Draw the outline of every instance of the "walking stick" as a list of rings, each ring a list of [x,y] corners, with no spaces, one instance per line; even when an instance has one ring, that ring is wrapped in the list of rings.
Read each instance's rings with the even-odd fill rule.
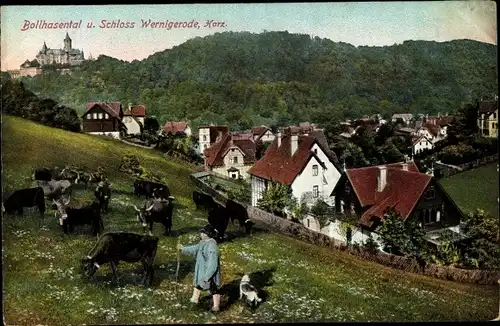
[[[177,260],[176,277],[176,282],[178,282],[178,277],[180,266],[180,256],[181,250],[177,249],[177,247],[176,246],[177,252]],[[180,243],[180,236],[177,240],[177,245],[181,244]]]

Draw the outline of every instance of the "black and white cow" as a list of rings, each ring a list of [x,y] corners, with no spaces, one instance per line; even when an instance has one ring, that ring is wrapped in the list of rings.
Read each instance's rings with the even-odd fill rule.
[[[230,199],[226,203],[226,208],[227,212],[230,217],[232,224],[236,219],[239,223],[240,227],[244,227],[247,235],[251,235],[252,231],[252,228],[255,223],[249,218],[248,214],[247,209],[240,204]]]
[[[37,187],[35,188],[31,188],[16,190],[11,194],[7,196],[3,204],[2,210],[9,214],[16,212],[22,216],[24,207],[38,207],[41,216],[43,219],[46,208],[44,193],[42,187]]]
[[[226,208],[218,203],[217,202],[215,207],[209,210],[208,215],[208,220],[209,224],[213,226],[216,230],[218,234],[217,237],[217,241],[221,242],[224,238],[225,232],[228,226],[230,217]]]
[[[137,208],[134,204],[134,207],[137,212],[137,216],[138,220],[143,226],[145,231],[147,226],[149,226],[149,234],[152,235],[153,223],[155,222],[162,223],[165,228],[165,235],[169,235],[171,231],[172,225],[172,219],[174,204],[174,197],[170,196],[168,200],[156,200],[158,199],[147,200],[144,205],[141,209]]]
[[[192,196],[193,202],[195,203],[196,207],[197,210],[201,207],[206,208],[204,209],[209,210],[216,207],[218,205],[217,204],[211,196],[201,192],[194,190]]]
[[[82,183],[87,187],[92,184],[99,183],[105,181],[105,178],[101,173],[97,172],[82,172],[77,182]]]
[[[44,181],[40,184],[43,190],[46,198],[50,200],[59,200],[62,196],[69,197],[72,193],[72,185],[71,181],[67,180],[51,180],[47,182]]]
[[[100,204],[96,202],[80,208],[72,208],[68,206],[71,199],[65,202],[53,200],[57,207],[56,215],[59,214],[59,223],[65,233],[72,233],[75,225],[91,225],[93,229],[93,235],[97,235],[104,229],[101,211]]]
[[[117,267],[120,261],[131,263],[140,261],[144,268],[144,275],[141,283],[151,285],[153,281],[154,271],[153,266],[156,254],[159,239],[156,237],[127,232],[107,232],[101,236],[87,256],[82,260],[83,270],[86,277],[90,277],[94,275],[98,268],[102,265],[109,263],[113,274],[113,278],[118,284]]]
[[[111,186],[112,185],[107,182],[100,182],[96,188],[94,192],[94,194],[96,198],[99,202],[101,207],[101,211],[104,213],[108,212],[109,201],[111,197]]]

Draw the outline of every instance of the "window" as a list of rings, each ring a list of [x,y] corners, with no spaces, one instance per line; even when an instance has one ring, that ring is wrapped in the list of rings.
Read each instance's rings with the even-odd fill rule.
[[[206,135],[203,135],[203,141],[206,141],[207,139]]]
[[[87,119],[91,119],[92,117],[92,115],[91,114],[87,114]]]
[[[307,227],[310,228],[310,221],[311,220],[307,219]]]
[[[493,113],[493,118],[496,119],[496,113]]]
[[[103,128],[103,124],[101,121],[100,125],[100,129],[102,132]]]
[[[233,159],[233,163],[236,164],[238,163],[238,158],[236,155]]]
[[[314,187],[313,185],[313,198],[317,198],[319,195],[319,188],[316,184]]]
[[[93,119],[97,119],[97,113],[93,113]]]
[[[318,165],[314,165],[312,166],[313,176],[317,176],[318,174]]]
[[[313,148],[315,149],[313,150],[316,155],[317,153],[317,148]]]
[[[434,199],[436,197],[435,190],[433,186],[430,186],[426,191],[425,195],[425,199]]]
[[[109,119],[109,116],[106,112],[105,115],[105,119]]]
[[[99,119],[103,119],[103,113],[99,113],[98,116]]]

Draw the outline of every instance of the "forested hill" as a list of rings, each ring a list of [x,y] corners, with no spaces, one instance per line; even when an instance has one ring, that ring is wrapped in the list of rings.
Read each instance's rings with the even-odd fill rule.
[[[441,43],[428,41],[407,41],[402,44],[380,47],[358,47],[325,39],[286,32],[267,32],[256,34],[245,32],[227,32],[192,39],[171,49],[156,53],[141,61],[127,62],[101,55],[97,60],[87,62],[70,76],[61,76],[55,72],[46,72],[42,75],[24,80],[26,87],[40,96],[52,98],[82,113],[87,101],[105,100],[147,104],[148,114],[156,114],[161,123],[165,120],[190,119],[193,125],[210,122],[231,124],[233,128],[247,128],[255,124],[282,125],[306,120],[319,121],[333,117],[343,118],[375,113],[389,115],[398,112],[426,113],[453,112],[465,103],[497,92],[497,46],[465,39]]]

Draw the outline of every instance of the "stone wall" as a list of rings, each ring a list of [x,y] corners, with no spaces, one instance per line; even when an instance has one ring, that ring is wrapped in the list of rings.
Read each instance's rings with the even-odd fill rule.
[[[435,169],[439,169],[439,173],[435,173],[437,178],[445,178],[453,175],[459,173],[472,169],[498,161],[498,156],[497,154],[489,156],[456,166],[456,168],[452,168],[447,165],[436,163]]]
[[[495,271],[475,270],[468,270],[429,264],[421,266],[414,260],[409,258],[394,255],[383,252],[371,253],[363,249],[356,249],[348,246],[342,241],[332,238],[327,235],[309,229],[303,225],[274,215],[258,208],[249,205],[241,204],[247,208],[248,214],[250,219],[255,222],[257,227],[268,229],[312,244],[329,248],[332,250],[346,251],[352,255],[390,267],[399,269],[404,271],[453,281],[483,284],[498,284],[500,277],[500,270]],[[216,200],[222,203],[226,202],[227,198],[222,194],[195,177],[191,176],[198,188],[210,195]]]

